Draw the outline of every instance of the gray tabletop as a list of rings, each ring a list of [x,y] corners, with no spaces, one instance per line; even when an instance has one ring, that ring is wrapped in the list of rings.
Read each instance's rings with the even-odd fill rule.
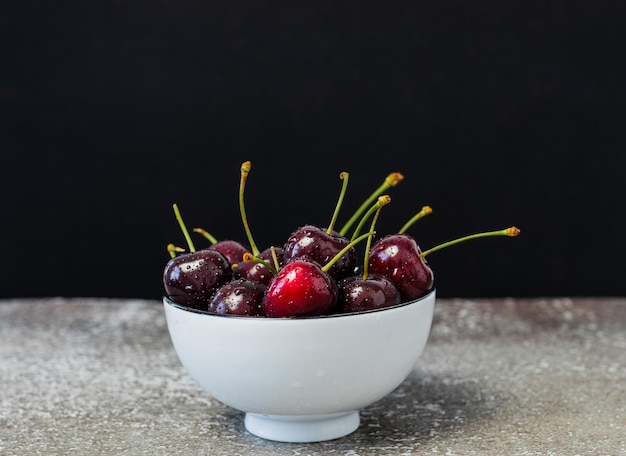
[[[182,367],[171,345],[160,301],[55,298],[51,299],[0,301],[0,454],[5,455],[291,455],[491,455],[626,455],[626,298],[602,299],[544,299],[438,300],[431,334],[426,348],[412,374],[389,396],[361,411],[361,428],[344,438],[320,443],[294,444],[267,441],[249,434],[243,427],[243,413],[224,406],[199,388]]]

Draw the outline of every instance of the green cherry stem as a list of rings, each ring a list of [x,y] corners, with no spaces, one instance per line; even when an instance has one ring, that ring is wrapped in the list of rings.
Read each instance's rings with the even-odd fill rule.
[[[422,258],[433,252],[447,247],[467,240],[485,237],[496,236],[505,236],[514,237],[520,235],[520,229],[514,226],[501,230],[491,231],[478,233],[466,236],[450,241],[440,244],[432,248],[422,252],[419,256]]]
[[[349,243],[342,249],[327,263],[320,268],[325,272],[329,272],[328,271],[348,250],[354,246],[359,242],[371,236],[375,235],[375,231],[371,231],[373,232],[366,233],[353,240]]]
[[[195,252],[196,250],[188,231],[182,218],[178,205],[174,202],[173,207],[176,218],[187,242],[190,252]]]
[[[276,250],[275,246],[271,245],[270,250],[272,257],[275,269],[277,271],[279,270],[280,266]]]
[[[346,193],[349,177],[349,173],[344,171],[340,173],[340,178],[343,182],[342,181],[342,186],[338,201],[335,208],[331,221],[327,229],[327,234],[332,234],[341,207]]]
[[[254,256],[258,256],[260,252],[254,240],[249,226],[245,208],[244,199],[244,193],[248,175],[251,169],[251,161],[244,161],[241,166],[241,175],[239,191],[239,204],[241,216],[243,224],[252,252]]]
[[[356,238],[359,234],[362,228],[366,221],[372,214],[376,212],[379,206],[388,204],[392,199],[387,195],[383,195],[378,198],[376,203],[371,207],[361,219],[354,232],[352,236],[351,240]]]
[[[406,222],[404,226],[399,230],[398,234],[402,234],[406,232],[415,222],[423,217],[432,213],[432,208],[429,206],[423,206],[421,210],[412,217],[411,219]]]
[[[379,197],[377,201],[376,210],[374,215],[370,227],[370,233],[374,233],[375,226],[381,211],[383,207],[389,203],[391,199],[388,195],[384,195]],[[367,237],[366,246],[364,254],[364,259],[363,272],[362,276],[363,280],[367,280],[368,276],[369,253],[370,253],[373,236],[373,234]]]
[[[363,212],[367,210],[377,198],[379,196],[389,188],[395,186],[405,178],[400,172],[392,172],[387,176],[385,180],[362,204],[342,228],[339,233],[344,236],[350,228],[359,218]]]
[[[202,236],[208,240],[209,240],[212,245],[216,244],[219,241],[214,236],[205,230],[201,228],[194,228],[193,231],[194,232],[201,234]]]
[[[264,265],[274,276],[277,272],[277,269],[270,263],[256,256],[249,252],[245,252],[243,256],[243,261],[247,263],[255,263]]]
[[[174,244],[171,243],[167,245],[167,250],[170,255],[171,259],[172,258],[176,257],[177,254],[186,251],[182,248],[174,245]]]

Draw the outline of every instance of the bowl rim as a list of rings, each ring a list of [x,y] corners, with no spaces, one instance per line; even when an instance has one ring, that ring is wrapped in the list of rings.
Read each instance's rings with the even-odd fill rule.
[[[423,295],[415,299],[390,306],[381,308],[351,312],[334,313],[314,316],[300,316],[278,317],[256,316],[228,314],[220,314],[179,304],[173,301],[167,295],[163,295],[163,302],[172,307],[188,312],[210,317],[233,319],[261,321],[289,321],[314,320],[340,318],[344,318],[383,312],[412,305],[424,300],[435,294],[436,290],[434,287]]]

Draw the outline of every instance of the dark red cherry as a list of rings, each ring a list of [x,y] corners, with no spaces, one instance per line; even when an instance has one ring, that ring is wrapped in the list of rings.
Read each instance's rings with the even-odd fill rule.
[[[268,287],[264,300],[264,307],[267,317],[282,317],[315,316],[331,313],[336,305],[338,292],[335,280],[316,263],[304,260],[294,259],[282,267],[273,278]]]
[[[186,254],[182,254],[170,259],[166,265],[163,274],[163,282],[166,295],[175,303],[199,309],[205,309],[210,298],[214,291],[232,278],[232,272],[230,264],[224,255],[216,250],[208,248]]]
[[[220,240],[208,248],[216,250],[223,254],[227,258],[231,265],[233,265],[241,262],[244,254],[250,251],[248,247],[237,241],[233,240]]]
[[[362,276],[351,276],[341,280],[338,283],[338,300],[335,313],[347,313],[379,309],[399,304],[401,303],[401,294],[393,282],[385,276],[377,274],[369,274],[365,280]]]
[[[233,266],[233,278],[245,278],[259,282],[268,285],[274,275],[263,263],[245,262],[243,259]],[[271,248],[267,248],[257,256],[272,265],[274,264]],[[283,248],[278,247],[273,250],[275,250],[278,262],[280,267],[283,263]]]
[[[257,281],[240,278],[231,280],[217,289],[211,298],[208,304],[207,310],[213,313],[227,315],[256,316],[264,316],[263,301],[264,296],[267,286]]]
[[[312,225],[304,225],[295,230],[289,237],[284,246],[284,260],[286,264],[294,259],[301,259],[314,262],[321,266],[325,265],[332,259],[345,247],[350,243],[349,239],[340,235],[336,232],[329,233],[325,230],[319,227]],[[332,267],[328,270],[328,274],[336,280],[352,275],[354,272],[357,260],[357,255],[355,247],[351,247],[345,254],[340,257]]]
[[[413,300],[425,294],[433,288],[434,282],[434,275],[425,258],[420,257],[421,250],[413,237],[407,234],[390,234],[380,239],[372,246],[368,256],[368,267],[370,273],[384,275],[392,281],[400,292],[403,302]]]

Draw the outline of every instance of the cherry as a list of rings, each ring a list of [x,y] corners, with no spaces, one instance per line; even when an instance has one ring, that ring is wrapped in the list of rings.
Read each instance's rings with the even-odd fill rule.
[[[238,264],[233,265],[233,277],[238,278],[245,278],[259,282],[268,285],[275,273],[275,270],[267,267],[267,265],[261,262],[249,261],[245,261],[246,253]],[[262,260],[263,260],[271,265],[273,264],[273,259],[272,248],[267,248],[255,257]],[[283,248],[277,246],[274,250],[277,257],[278,266],[282,265],[284,261],[284,253]]]
[[[418,212],[405,223],[397,233],[388,235],[377,241],[368,253],[368,263],[369,271],[389,278],[396,286],[400,292],[402,302],[413,300],[423,295],[434,287],[434,277],[433,272],[425,259],[421,255],[421,250],[413,237],[404,232],[416,222],[423,217],[432,213],[432,208],[424,205]]]
[[[328,272],[341,257],[357,243],[374,233],[368,233],[349,243],[328,262],[322,266],[313,261],[296,258],[289,261],[279,269],[268,285],[264,301],[265,312],[268,317],[288,317],[321,315],[331,313],[337,304],[338,290],[336,282]]]
[[[376,274],[368,274],[367,279],[360,276],[353,276],[345,278],[338,282],[338,302],[335,313],[346,313],[378,309],[396,305],[401,303],[401,297],[400,292],[392,281],[384,275]]]
[[[434,275],[426,260],[421,257],[421,250],[413,236],[402,234],[389,234],[378,240],[372,247],[368,256],[368,265],[370,273],[383,275],[393,282],[400,291],[402,302],[416,299],[432,289],[434,284]]]
[[[336,312],[353,312],[370,310],[387,307],[401,303],[401,295],[399,290],[390,279],[383,275],[368,273],[368,253],[371,247],[372,236],[369,236],[367,240],[363,270],[362,275],[353,275],[343,279],[338,282],[338,301]],[[390,198],[387,194],[379,197],[377,202],[374,207],[376,212],[372,221],[370,231],[373,232],[375,224],[383,206],[390,202]]]
[[[314,262],[320,265],[324,265],[329,261],[351,241],[333,231],[330,233],[322,228],[312,225],[304,225],[292,232],[284,245],[284,261],[287,263],[295,259],[302,259]],[[357,253],[355,249],[351,248],[339,259],[329,271],[329,273],[336,281],[353,274],[357,261]]]
[[[209,247],[211,249],[217,250],[225,256],[229,261],[231,265],[234,265],[241,262],[244,254],[250,251],[249,249],[241,243],[237,241],[233,240],[222,240]]]
[[[238,278],[224,284],[215,291],[208,303],[207,310],[212,313],[230,315],[253,316],[264,316],[263,301],[264,296],[267,286],[261,282],[242,278]]]
[[[270,282],[264,300],[264,307],[266,315],[270,317],[314,316],[330,313],[336,305],[338,292],[336,283],[329,274],[323,271],[319,265],[313,262],[300,259],[294,259],[281,268]]]
[[[182,254],[170,259],[166,265],[163,274],[163,282],[166,294],[173,302],[190,307],[201,309],[206,308],[208,301],[215,290],[233,278],[230,264],[224,255],[213,249],[203,249],[195,252]]]

